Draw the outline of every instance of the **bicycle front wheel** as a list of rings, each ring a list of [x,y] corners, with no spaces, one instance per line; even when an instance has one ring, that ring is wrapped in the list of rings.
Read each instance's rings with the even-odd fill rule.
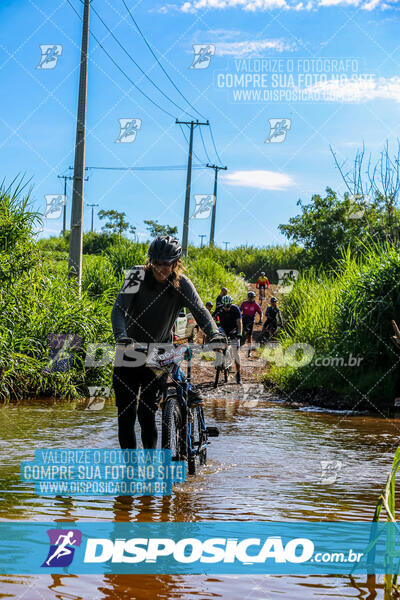
[[[184,422],[184,418],[181,407],[176,396],[169,396],[164,403],[162,413],[162,448],[171,450],[173,460],[183,460],[186,456],[186,440]]]

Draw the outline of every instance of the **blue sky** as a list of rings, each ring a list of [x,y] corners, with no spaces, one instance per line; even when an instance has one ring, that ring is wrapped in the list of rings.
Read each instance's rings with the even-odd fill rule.
[[[171,115],[165,114],[140,94],[91,37],[89,51],[86,165],[114,167],[168,165],[186,165],[188,146],[174,117],[189,121],[191,117],[160,94],[129,59],[93,11],[97,11],[118,40],[159,88],[194,118],[204,115],[211,123],[219,155],[229,171],[220,173],[215,243],[267,245],[286,241],[276,228],[298,212],[297,199],[308,201],[313,193],[323,193],[328,184],[341,194],[345,190],[328,149],[331,144],[340,159],[350,163],[361,143],[376,157],[388,138],[393,151],[400,135],[400,78],[399,11],[396,3],[379,0],[204,0],[170,2],[125,0],[146,38],[173,81],[192,107],[181,97],[156,62],[138,33],[122,0],[93,0],[90,28],[130,80]],[[81,21],[66,0],[2,0],[0,7],[0,65],[2,81],[0,100],[0,153],[2,176],[9,179],[22,172],[33,181],[32,199],[36,210],[45,211],[45,195],[62,193],[63,186],[57,176],[73,165],[81,30]],[[143,219],[155,219],[182,228],[186,174],[185,170],[164,172],[90,171],[85,190],[85,202],[124,211],[143,239],[147,237]],[[194,208],[194,194],[212,194],[213,170],[193,170],[191,214]],[[53,69],[38,69],[42,44],[62,45],[62,53]],[[120,133],[119,119],[141,119],[141,126],[133,143],[116,143]],[[214,52],[206,69],[190,68],[194,57],[193,44],[211,46]],[[190,220],[190,243],[199,244],[199,234],[209,236],[210,218]],[[269,119],[283,120],[287,130],[284,141],[265,142],[270,133]],[[41,236],[59,234],[62,219],[45,219]],[[208,162],[197,127],[193,146],[201,164]],[[202,128],[207,153],[212,162],[218,162],[207,127]],[[90,210],[85,208],[84,230],[90,229]],[[83,8],[80,0],[69,0],[81,16]],[[71,195],[70,182],[68,188],[68,224]],[[271,99],[272,90],[281,94],[280,99]],[[245,81],[239,77],[247,74],[247,88],[241,89]],[[103,224],[95,217],[96,230]]]

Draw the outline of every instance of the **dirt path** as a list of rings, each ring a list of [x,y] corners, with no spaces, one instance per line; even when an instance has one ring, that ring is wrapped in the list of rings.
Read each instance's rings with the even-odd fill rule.
[[[248,343],[240,349],[241,363],[241,372],[242,384],[259,382],[261,375],[265,368],[254,354],[249,358],[247,357]],[[211,363],[200,368],[194,367],[192,374],[193,383],[199,387],[206,395],[215,394],[213,386],[215,375],[215,369]],[[256,301],[260,304],[263,311],[263,323],[265,320],[265,311],[269,303],[269,298],[275,295],[279,301],[280,295],[277,291],[277,285],[271,284],[268,290],[266,290],[266,299],[260,303],[258,298],[259,294],[255,284],[249,283],[247,289],[256,292]],[[239,395],[242,388],[236,384],[235,375],[235,368],[233,368],[227,384],[223,383],[219,384],[218,389],[218,395],[222,394],[235,395],[235,389]],[[253,330],[253,341],[257,341],[259,335],[262,329],[262,324],[258,324],[258,315]]]

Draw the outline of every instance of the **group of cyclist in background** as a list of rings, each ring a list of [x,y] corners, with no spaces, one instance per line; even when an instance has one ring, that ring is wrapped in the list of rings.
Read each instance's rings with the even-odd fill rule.
[[[213,312],[213,302],[207,302],[206,307],[210,312],[216,323],[221,334],[225,335],[229,340],[234,350],[235,363],[236,369],[236,382],[241,384],[240,361],[238,350],[241,340],[243,345],[248,342],[249,346],[248,351],[248,357],[250,357],[253,347],[253,329],[257,313],[259,317],[258,324],[262,323],[263,311],[259,303],[256,302],[256,293],[250,290],[247,295],[247,299],[239,306],[235,304],[226,287],[222,287],[220,293],[216,299],[216,307]],[[266,319],[262,329],[260,337],[265,341],[273,337],[279,327],[283,327],[283,321],[276,297],[272,296],[270,299],[270,303],[265,312]],[[265,297],[265,290],[269,288],[269,282],[264,272],[261,272],[256,284],[256,288],[259,289],[260,297],[260,304]]]

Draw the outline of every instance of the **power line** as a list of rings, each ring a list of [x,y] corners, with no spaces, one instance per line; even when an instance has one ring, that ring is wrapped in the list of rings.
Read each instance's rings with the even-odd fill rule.
[[[208,163],[210,163],[211,162],[206,148],[203,136],[201,126],[199,129],[203,147]]]
[[[187,143],[189,144],[189,141],[186,135],[184,130],[183,129],[181,124],[179,123],[178,123],[182,133]],[[192,153],[200,163],[202,162],[200,158],[198,156],[193,150]]]
[[[117,167],[95,166],[89,166],[85,168],[88,170],[99,170],[122,171],[172,171],[187,170],[187,165],[168,165],[166,166],[160,166],[124,167]],[[196,169],[205,169],[207,165],[201,164],[196,164],[191,168]]]
[[[163,91],[147,74],[135,60],[132,56],[118,39],[110,28],[105,22],[102,18],[100,14],[92,6],[92,10],[119,46],[135,65],[151,84],[168,100],[176,107],[183,112],[193,118],[193,115],[180,106]]]
[[[126,0],[122,0],[122,1],[132,20],[134,24],[145,43],[148,48],[160,67],[170,82],[176,90],[181,96],[198,115],[205,119],[206,119],[191,103],[178,88],[165,69],[157,57],[154,52],[141,30],[125,1]]]
[[[89,29],[90,34],[105,53],[108,57],[118,69],[128,80],[143,96],[163,112],[169,116],[175,119],[174,115],[162,107],[144,92],[140,89],[121,67],[118,64],[109,53],[98,39],[90,28]],[[68,3],[80,19],[82,20],[81,17],[72,4],[69,0],[67,0]]]
[[[222,161],[218,153],[215,142],[214,137],[212,132],[212,128],[210,124],[209,130],[216,155],[220,164],[222,164]]]

